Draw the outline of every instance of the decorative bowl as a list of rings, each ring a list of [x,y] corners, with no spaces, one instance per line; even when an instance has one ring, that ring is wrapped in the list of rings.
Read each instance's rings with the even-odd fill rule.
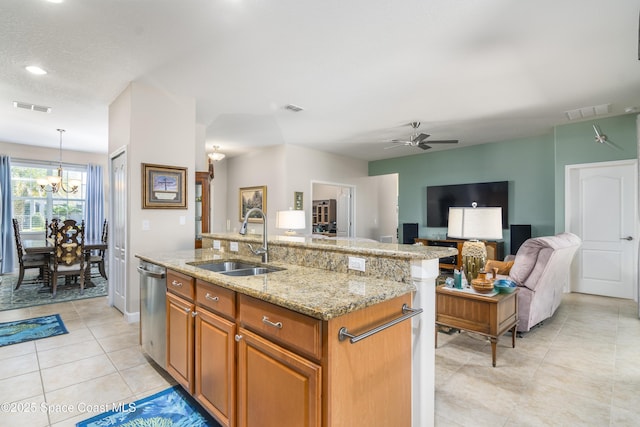
[[[497,291],[501,293],[510,293],[514,292],[517,287],[516,283],[511,280],[507,279],[499,279],[494,282],[494,286]]]
[[[476,292],[483,293],[488,293],[492,291],[494,287],[493,283],[491,280],[481,279],[474,279],[470,282],[472,287]]]

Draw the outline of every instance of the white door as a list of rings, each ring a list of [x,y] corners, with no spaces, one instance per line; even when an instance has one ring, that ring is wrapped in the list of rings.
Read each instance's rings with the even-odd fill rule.
[[[637,164],[636,160],[567,166],[566,205],[566,216],[567,230],[581,237],[583,242],[576,255],[577,270],[571,291],[605,296],[632,299],[637,297],[637,250],[638,246],[637,193]]]
[[[126,251],[127,173],[127,166],[126,151],[122,151],[117,154],[111,159],[110,188],[110,201],[111,221],[109,233],[109,279],[109,299],[110,303],[123,313],[125,313],[126,303],[126,291],[127,287],[126,280],[127,274]]]
[[[351,187],[340,187],[337,195],[336,208],[336,237],[353,237],[352,230],[351,205],[352,198],[351,193]]]

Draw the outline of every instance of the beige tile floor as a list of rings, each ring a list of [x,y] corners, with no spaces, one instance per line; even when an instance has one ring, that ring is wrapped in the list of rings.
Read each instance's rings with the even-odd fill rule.
[[[436,352],[436,426],[640,426],[640,323],[637,304],[632,301],[578,294],[567,294],[555,315],[541,326],[517,339],[515,349],[511,348],[511,337],[502,337],[498,344],[497,366],[492,368],[490,343],[481,336],[467,333],[439,334]]]
[[[631,301],[575,294],[568,294],[555,315],[542,326],[517,339],[515,350],[510,347],[510,337],[503,337],[498,346],[497,368],[491,367],[490,344],[480,336],[465,333],[449,335],[439,333],[439,347],[436,351],[436,426],[638,426],[640,418],[640,325],[636,304]],[[138,324],[127,324],[117,310],[107,306],[105,297],[1,312],[0,322],[60,313],[70,334],[0,348],[0,403],[14,402],[12,409],[21,408],[21,412],[1,412],[0,426],[66,427],[100,412],[114,402],[127,403],[154,393],[175,383],[153,366],[141,352],[138,343]]]
[[[10,426],[41,427],[63,427],[74,426],[79,421],[111,409],[114,402],[129,403],[175,384],[164,372],[154,367],[141,352],[138,343],[138,323],[128,324],[124,321],[121,313],[108,305],[104,297],[0,312],[0,322],[51,314],[60,314],[70,334],[3,347],[0,348],[0,404],[12,403],[0,407],[0,427]]]

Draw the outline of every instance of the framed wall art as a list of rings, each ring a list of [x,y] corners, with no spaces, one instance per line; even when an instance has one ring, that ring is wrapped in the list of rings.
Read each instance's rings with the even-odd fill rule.
[[[187,209],[187,191],[186,182],[187,168],[142,163],[142,209]]]
[[[244,221],[246,213],[253,208],[260,208],[266,215],[267,187],[265,186],[258,186],[254,187],[245,187],[239,189],[239,217],[241,222]],[[249,217],[248,222],[263,222],[263,218],[254,213]]]

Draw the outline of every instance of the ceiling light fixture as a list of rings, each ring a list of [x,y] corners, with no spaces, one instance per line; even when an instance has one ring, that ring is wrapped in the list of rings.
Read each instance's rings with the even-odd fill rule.
[[[33,65],[25,67],[26,70],[32,74],[37,75],[44,75],[48,73],[43,69],[37,66]]]
[[[209,153],[208,154],[208,161],[209,175],[210,179],[214,179],[214,169],[213,162],[215,161],[219,161],[225,158],[227,156],[223,153],[218,152],[219,146],[215,145],[212,147],[213,151]]]
[[[61,190],[62,191],[71,194],[76,194],[80,186],[80,181],[76,180],[69,180],[66,188],[62,180],[63,173],[62,164],[62,134],[66,131],[63,129],[57,129],[60,135],[59,156],[59,165],[57,169],[57,175],[49,176],[45,179],[38,179],[37,182],[41,190],[46,192],[57,193]]]

